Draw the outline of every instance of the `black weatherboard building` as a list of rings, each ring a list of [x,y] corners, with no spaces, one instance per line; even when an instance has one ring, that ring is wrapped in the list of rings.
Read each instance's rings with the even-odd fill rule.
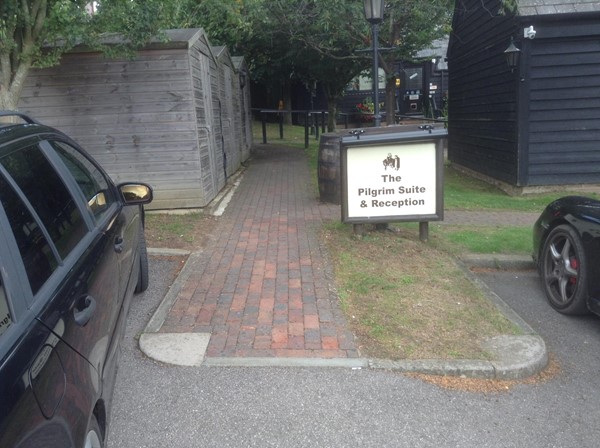
[[[396,82],[394,111],[398,115],[397,119],[401,119],[405,116],[418,116],[439,117],[445,113],[448,82],[446,55],[448,44],[448,38],[442,38],[432,42],[429,47],[416,53],[411,60],[397,60],[394,64],[394,75]],[[356,106],[366,100],[373,100],[374,96],[371,70],[367,70],[353,80],[347,87],[343,97],[338,101],[338,111],[349,115],[356,114]],[[380,103],[385,104],[386,75],[381,67],[379,73]],[[389,120],[385,117],[388,124],[393,124],[395,120]]]
[[[502,185],[522,190],[526,187],[600,183],[600,3],[596,0],[519,0],[509,1],[487,0],[456,0],[452,33],[448,48],[449,78],[449,140],[448,157],[453,163],[481,174]],[[508,66],[505,52],[512,40],[520,51],[517,65],[512,69]]]

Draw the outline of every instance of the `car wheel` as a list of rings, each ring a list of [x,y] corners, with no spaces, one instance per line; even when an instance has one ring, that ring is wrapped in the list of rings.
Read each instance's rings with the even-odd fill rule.
[[[140,236],[139,245],[140,268],[138,277],[138,281],[135,290],[135,294],[143,292],[148,288],[149,282],[149,273],[148,256],[146,242],[144,234],[142,228],[142,232]]]
[[[560,225],[553,229],[545,240],[542,251],[540,271],[547,299],[552,307],[563,314],[585,314],[587,310],[587,286],[586,263],[584,249],[580,238],[574,229],[567,225]]]
[[[89,428],[88,428],[84,444],[84,448],[103,448],[102,433],[98,423],[96,417],[92,415]]]

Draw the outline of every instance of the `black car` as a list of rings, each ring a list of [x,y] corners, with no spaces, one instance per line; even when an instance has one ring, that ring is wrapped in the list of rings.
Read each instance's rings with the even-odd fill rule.
[[[535,223],[533,231],[533,256],[538,268],[549,304],[558,311],[565,314],[584,314],[590,311],[600,315],[600,201],[580,196],[567,196],[559,199],[549,204]]]
[[[102,447],[106,435],[110,404],[120,351],[119,346],[133,292],[142,292],[148,285],[148,261],[143,230],[143,205],[152,201],[152,188],[142,183],[126,183],[115,186],[103,169],[73,141],[60,132],[15,112],[0,112],[0,448]]]

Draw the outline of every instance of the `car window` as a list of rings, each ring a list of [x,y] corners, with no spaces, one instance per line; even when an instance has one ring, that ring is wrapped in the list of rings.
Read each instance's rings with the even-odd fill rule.
[[[56,246],[60,255],[64,259],[89,230],[74,199],[54,168],[42,153],[39,147],[33,145],[13,152],[0,159],[0,164],[4,167],[23,193],[41,220],[52,240]]]
[[[82,192],[92,213],[97,219],[101,218],[115,200],[111,189],[107,180],[102,172],[88,159],[80,152],[71,146],[63,142],[55,141],[50,141],[50,143],[57,152],[76,181]]]
[[[25,204],[0,173],[0,200],[6,213],[20,253],[30,284],[33,293],[35,294],[58,266],[58,262],[46,237],[33,216]]]
[[[9,327],[10,327],[12,323],[12,319],[7,300],[1,276],[0,279],[0,338]]]

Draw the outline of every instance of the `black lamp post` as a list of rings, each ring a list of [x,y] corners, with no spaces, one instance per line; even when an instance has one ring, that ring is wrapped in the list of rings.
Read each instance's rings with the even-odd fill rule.
[[[378,26],[383,21],[384,9],[384,0],[364,0],[364,7],[366,20],[372,25],[372,42],[373,64],[373,77],[374,99],[374,113],[375,127],[379,127],[381,123],[381,118],[379,108],[379,103],[378,54]]]
[[[521,50],[515,46],[513,38],[511,36],[511,41],[509,46],[504,52],[506,59],[508,65],[513,73],[518,66],[520,57]]]

